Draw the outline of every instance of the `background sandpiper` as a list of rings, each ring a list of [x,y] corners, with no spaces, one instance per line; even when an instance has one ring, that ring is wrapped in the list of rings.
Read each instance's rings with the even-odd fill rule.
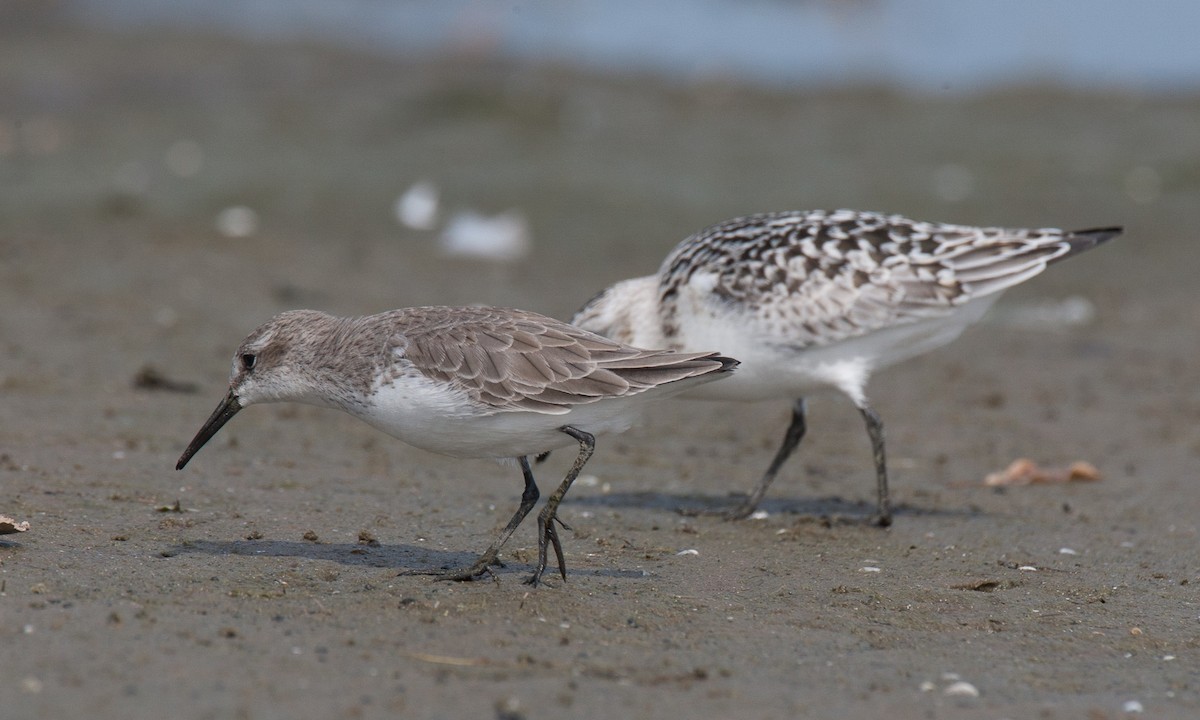
[[[229,391],[180,457],[178,470],[239,410],[254,403],[292,401],[340,409],[416,447],[455,457],[518,459],[526,483],[518,510],[485,552],[471,566],[427,573],[464,581],[489,572],[501,548],[540,497],[527,457],[577,442],[580,448],[575,463],[538,516],[539,560],[529,583],[537,584],[546,568],[548,544],[554,548],[563,579],[567,574],[556,526],[556,508],[594,449],[594,434],[627,430],[647,401],[730,375],[738,361],[711,353],[686,353],[630,347],[533,312],[493,307],[415,307],[355,318],[341,318],[308,309],[282,313],[249,334],[234,354]]]
[[[882,420],[867,402],[864,389],[872,372],[948,343],[982,315],[1004,290],[1042,272],[1047,265],[1103,243],[1122,232],[1116,227],[1079,231],[986,228],[916,221],[900,216],[850,210],[770,213],[731,219],[686,238],[666,257],[657,274],[620,282],[599,293],[577,313],[572,323],[627,344],[683,350],[714,346],[744,362],[732,381],[687,392],[687,397],[752,401],[794,396],[792,419],[776,455],[755,488],[743,502],[722,514],[731,519],[748,517],[755,509],[779,470],[803,437],[806,426],[804,394],[815,387],[833,386],[850,397],[864,418],[872,446],[877,479],[877,524],[891,524]]]

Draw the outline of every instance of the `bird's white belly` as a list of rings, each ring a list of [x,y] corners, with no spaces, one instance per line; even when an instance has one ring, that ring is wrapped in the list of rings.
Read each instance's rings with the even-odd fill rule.
[[[466,394],[449,386],[426,380],[413,381],[404,379],[378,389],[364,407],[349,410],[356,416],[380,430],[418,448],[454,457],[475,458],[509,458],[531,455],[576,443],[575,439],[560,430],[567,424],[594,435],[627,430],[636,418],[643,401],[643,396],[616,398],[571,406],[560,414],[486,408],[470,400]]]
[[[953,341],[966,327],[979,319],[998,296],[993,295],[977,299],[945,316],[889,327],[829,344],[799,349],[788,345],[788,337],[765,336],[747,329],[749,325],[730,316],[691,322],[683,326],[681,351],[715,350],[742,361],[737,372],[727,381],[702,385],[689,390],[683,398],[753,402],[772,399],[793,399],[820,387],[835,387],[859,400],[871,372],[922,354]]]

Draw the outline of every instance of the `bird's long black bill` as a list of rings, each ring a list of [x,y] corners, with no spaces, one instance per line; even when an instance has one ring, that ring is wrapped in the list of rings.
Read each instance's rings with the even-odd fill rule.
[[[242,408],[236,394],[231,390],[204,424],[178,460],[176,470],[182,469],[196,452],[210,440],[219,430],[225,424]]]

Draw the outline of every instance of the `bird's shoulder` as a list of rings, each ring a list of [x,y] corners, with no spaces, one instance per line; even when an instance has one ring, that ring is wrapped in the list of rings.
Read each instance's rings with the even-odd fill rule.
[[[626,394],[638,386],[629,374],[649,361],[650,352],[621,344],[555,319],[519,309],[474,306],[457,308],[420,308],[398,311],[396,353],[422,375],[458,388],[484,407],[499,411],[521,410],[558,414],[567,412],[571,406]]]

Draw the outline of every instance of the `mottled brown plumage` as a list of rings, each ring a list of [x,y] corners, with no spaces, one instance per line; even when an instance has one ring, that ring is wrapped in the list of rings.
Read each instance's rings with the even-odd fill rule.
[[[857,211],[766,212],[716,224],[682,241],[663,262],[658,278],[664,334],[668,339],[679,333],[680,297],[698,273],[711,274],[712,299],[744,314],[746,322],[763,325],[763,330],[799,349],[827,345],[886,328],[949,315],[969,301],[1000,292],[1042,271],[1046,265],[1091,247],[1120,232],[1114,229],[1068,233],[1055,229],[986,228],[915,221],[901,216]]]
[[[748,499],[726,515],[733,518],[749,516],[804,433],[806,409],[801,395],[816,386],[833,386],[852,398],[866,422],[876,468],[879,524],[890,523],[882,422],[866,401],[865,386],[872,372],[948,343],[979,318],[1002,291],[1042,272],[1048,265],[1118,236],[1120,227],[1070,232],[1053,229],[990,228],[915,221],[901,216],[851,210],[766,213],[738,218],[706,228],[679,243],[653,275],[619,282],[596,296],[573,318],[576,324],[626,343],[683,350],[714,346],[744,362],[732,381],[688,393],[693,397],[750,401],[795,396],[792,422],[772,463]]]

